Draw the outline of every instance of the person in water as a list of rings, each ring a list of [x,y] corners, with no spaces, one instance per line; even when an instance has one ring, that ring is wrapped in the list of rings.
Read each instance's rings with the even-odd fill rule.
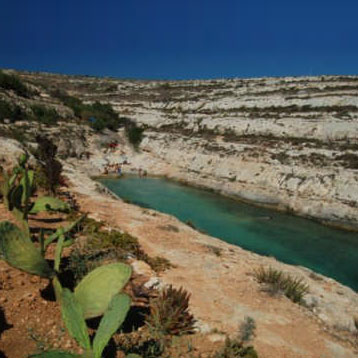
[[[117,173],[120,177],[122,174],[122,167],[119,163],[117,166]]]

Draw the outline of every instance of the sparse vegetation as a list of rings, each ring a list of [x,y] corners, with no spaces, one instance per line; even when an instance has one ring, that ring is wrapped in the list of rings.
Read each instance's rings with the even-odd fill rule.
[[[302,278],[295,278],[288,274],[282,272],[271,267],[267,269],[261,266],[260,268],[254,271],[254,275],[258,282],[262,283],[267,285],[266,290],[273,295],[277,294],[282,293],[291,300],[296,303],[303,303],[304,296],[308,293],[309,289],[308,285],[304,282]]]
[[[73,274],[75,282],[79,283],[88,273],[101,264],[100,261],[103,257],[100,253],[92,252],[84,253],[77,248],[75,248],[71,251],[67,268]]]
[[[254,338],[256,329],[256,325],[255,320],[251,317],[245,317],[244,321],[243,322],[240,326],[239,333],[240,340],[245,343],[248,342],[249,342]]]
[[[70,107],[73,111],[76,117],[86,121],[91,127],[97,131],[101,131],[106,128],[114,131],[124,125],[124,119],[120,120],[117,113],[115,112],[110,104],[105,104],[98,102],[98,101],[92,104],[84,104],[79,98],[67,95],[66,93],[59,91],[54,91],[53,95],[62,101],[64,105]]]
[[[0,88],[4,89],[5,90],[11,90],[15,92],[18,95],[22,97],[28,98],[33,94],[31,90],[20,80],[18,76],[11,74],[7,74],[2,71],[0,71]]]
[[[221,349],[217,351],[213,358],[236,358],[240,357],[249,358],[258,358],[258,355],[256,351],[253,346],[247,345],[252,339],[255,335],[256,325],[254,320],[250,317],[246,317],[244,321],[241,325],[238,333],[236,337],[232,338],[227,337],[224,345]]]
[[[2,100],[0,100],[0,122],[2,122],[6,119],[10,120],[10,122],[15,122],[21,120],[25,120],[29,119],[27,114],[21,107],[17,105],[13,105],[6,101]]]
[[[60,117],[55,109],[40,105],[36,104],[38,105],[33,105],[32,104],[31,109],[33,113],[33,119],[43,124],[48,125],[53,125],[57,124],[57,123],[60,118]]]
[[[87,218],[83,222],[83,230],[90,238],[87,244],[90,250],[98,251],[111,249],[111,251],[118,259],[125,260],[130,256],[146,262],[156,272],[162,272],[174,266],[166,259],[162,257],[150,257],[143,251],[138,241],[138,239],[132,236],[127,233],[116,230],[105,230],[103,227],[103,223]]]
[[[120,338],[119,349],[127,354],[127,358],[132,354],[134,358],[157,358],[166,357],[166,354],[164,357],[163,355],[165,351],[169,344],[165,338],[160,339],[151,337],[151,335],[144,331],[140,335],[136,334],[132,335],[126,335]],[[134,355],[139,355],[135,357]]]

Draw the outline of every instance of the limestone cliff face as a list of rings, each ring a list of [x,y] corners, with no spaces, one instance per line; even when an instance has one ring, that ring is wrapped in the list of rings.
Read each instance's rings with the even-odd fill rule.
[[[141,148],[145,155],[138,156],[134,161],[151,172],[172,176],[199,185],[210,187],[229,195],[257,203],[271,206],[342,225],[349,224],[358,228],[358,77],[327,77],[315,78],[300,78],[167,82],[154,82],[119,85],[119,93],[126,92],[127,96],[107,98],[120,113],[127,113],[147,128]]]
[[[99,101],[111,103],[121,116],[129,117],[146,127],[145,137],[141,145],[142,154],[131,156],[133,164],[147,169],[149,173],[166,175],[195,184],[215,189],[223,193],[252,202],[343,225],[358,228],[358,77],[349,76],[294,77],[249,79],[177,81],[138,81],[23,73],[21,77],[40,84],[45,88],[55,86],[88,102]]]

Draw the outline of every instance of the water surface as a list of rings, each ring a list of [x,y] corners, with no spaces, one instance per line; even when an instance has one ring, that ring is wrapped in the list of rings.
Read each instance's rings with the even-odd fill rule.
[[[324,226],[310,220],[238,202],[204,190],[186,186],[161,178],[124,177],[120,179],[101,179],[99,181],[120,197],[128,200],[140,206],[150,208],[173,215],[185,222],[189,220],[197,227],[218,238],[259,254],[272,256],[283,262],[307,267],[326,276],[334,278],[357,291],[358,287],[358,239],[357,234]]]

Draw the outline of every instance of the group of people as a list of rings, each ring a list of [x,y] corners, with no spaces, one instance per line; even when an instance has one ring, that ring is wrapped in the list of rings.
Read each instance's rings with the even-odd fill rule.
[[[111,173],[118,174],[120,177],[122,174],[122,164],[118,163],[114,163],[116,164],[107,164],[104,168],[103,174],[106,175],[110,174]]]
[[[106,164],[103,170],[103,175],[114,174],[118,174],[116,175],[120,176],[123,174],[122,170],[122,166],[124,163],[123,164],[117,163],[113,164]],[[140,168],[138,170],[138,174],[140,177],[144,177],[147,176],[147,170]]]

